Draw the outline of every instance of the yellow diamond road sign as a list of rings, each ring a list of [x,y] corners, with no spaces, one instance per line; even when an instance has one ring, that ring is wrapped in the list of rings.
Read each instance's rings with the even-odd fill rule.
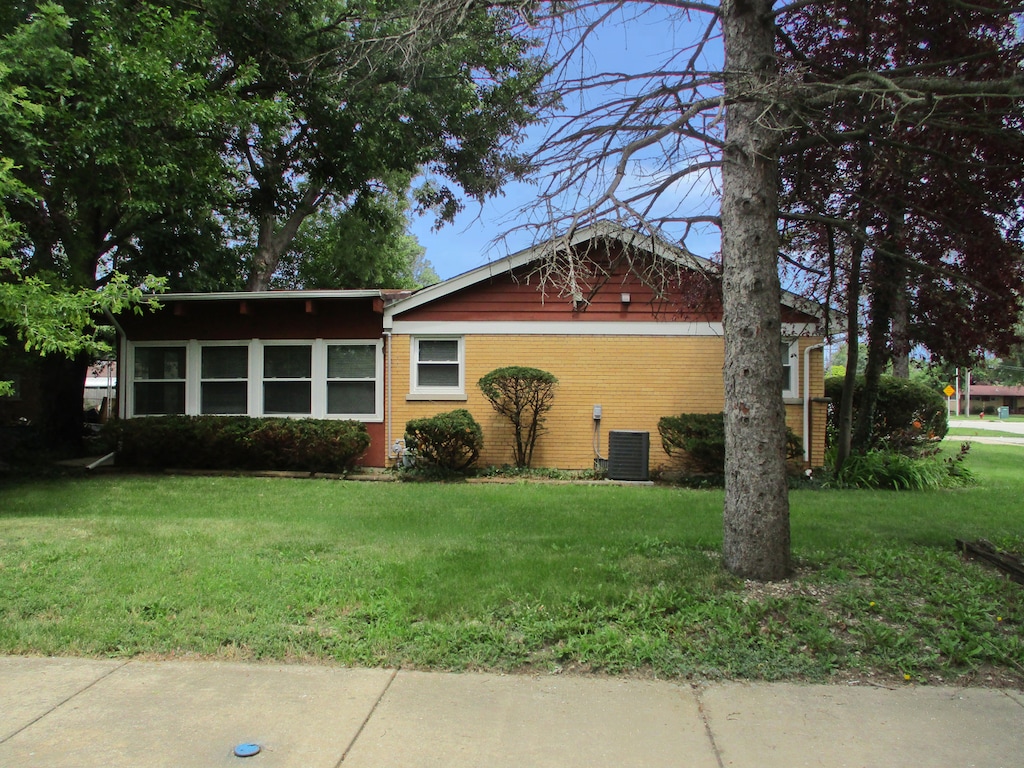
[[[943,391],[947,397],[952,397],[955,393],[955,389],[951,385],[947,385]]]

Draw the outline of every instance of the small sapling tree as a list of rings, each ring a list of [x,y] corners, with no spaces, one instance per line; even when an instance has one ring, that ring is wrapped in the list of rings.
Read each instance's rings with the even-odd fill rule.
[[[542,433],[545,415],[551,408],[558,381],[551,373],[534,368],[519,366],[509,366],[492,371],[481,378],[478,385],[495,410],[510,420],[514,429],[514,458],[516,466],[522,468],[530,467],[534,448],[538,436]]]

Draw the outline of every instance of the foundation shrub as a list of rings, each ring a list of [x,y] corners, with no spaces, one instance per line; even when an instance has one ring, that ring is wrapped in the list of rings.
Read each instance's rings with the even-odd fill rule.
[[[223,416],[168,416],[114,421],[107,426],[118,444],[118,464],[143,468],[222,469],[235,470],[286,470],[320,472],[340,472],[350,468],[369,446],[370,440],[366,427],[362,422],[308,419],[256,418]]]
[[[407,422],[405,432],[406,445],[415,451],[417,467],[421,469],[431,468],[447,472],[465,472],[475,463],[483,447],[483,435],[481,426],[465,408],[428,417],[413,419]]]
[[[664,417],[659,420],[658,428],[663,448],[668,455],[679,461],[684,472],[695,475],[724,475],[725,453],[724,413],[697,413]],[[802,455],[802,444],[799,437],[787,426],[787,459],[795,459]]]

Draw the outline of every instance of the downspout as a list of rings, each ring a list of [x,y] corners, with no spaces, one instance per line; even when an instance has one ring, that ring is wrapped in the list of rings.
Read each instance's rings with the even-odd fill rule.
[[[386,384],[386,390],[385,394],[386,404],[386,430],[385,443],[387,447],[386,459],[396,458],[398,456],[394,452],[391,438],[392,432],[392,341],[391,331],[383,331],[382,335],[385,344]]]
[[[803,413],[803,428],[804,462],[808,467],[810,463],[811,444],[810,437],[810,407],[811,403],[810,382],[810,353],[815,350],[825,348],[825,342],[807,347],[804,351],[804,390]]]
[[[123,395],[124,381],[124,374],[122,370],[126,359],[126,354],[127,334],[109,309],[104,308],[103,312],[107,319],[114,328],[119,338],[118,348],[118,356],[119,374],[117,380],[117,390],[118,418],[125,418],[125,413],[126,399]]]

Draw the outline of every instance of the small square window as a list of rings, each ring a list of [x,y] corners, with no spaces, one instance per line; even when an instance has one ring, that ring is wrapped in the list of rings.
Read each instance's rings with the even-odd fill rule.
[[[463,340],[459,338],[446,338],[444,339],[415,339],[413,348],[414,360],[414,375],[413,392],[430,395],[463,394]]]

